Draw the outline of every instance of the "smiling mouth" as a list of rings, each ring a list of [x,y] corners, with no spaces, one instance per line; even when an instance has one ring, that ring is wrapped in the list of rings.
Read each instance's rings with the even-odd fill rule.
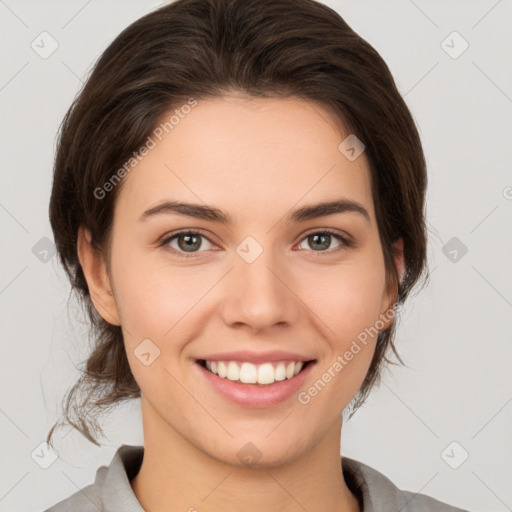
[[[219,371],[217,361],[214,366],[203,359],[197,359],[196,363],[200,365],[205,370],[220,378],[236,383],[258,386],[266,386],[293,379],[311,365],[317,361],[316,359],[294,363],[283,364],[281,363],[272,364],[273,370],[268,363],[253,365],[251,363],[237,362],[237,370],[233,367],[226,370],[227,365],[221,362],[224,366],[223,371]],[[244,365],[252,367],[248,374],[243,371]]]

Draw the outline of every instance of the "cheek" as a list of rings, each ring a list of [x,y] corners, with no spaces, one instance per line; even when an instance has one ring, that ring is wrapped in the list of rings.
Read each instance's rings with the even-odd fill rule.
[[[362,258],[358,260],[347,261],[337,266],[318,268],[312,268],[306,272],[302,272],[300,278],[296,281],[299,285],[297,294],[325,326],[323,330],[329,339],[342,345],[357,337],[360,332],[376,323],[379,317],[385,285],[384,262],[375,257],[372,261]]]
[[[186,321],[194,315],[194,307],[211,286],[210,280],[184,267],[178,268],[167,265],[149,263],[141,258],[119,258],[116,270],[116,298],[120,312],[124,341],[129,362],[133,375],[146,396],[157,396],[163,391],[158,386],[165,382],[171,390],[173,381],[166,369],[173,373],[173,369],[178,363],[177,357],[190,338],[190,323]],[[146,366],[141,358],[147,352],[152,362]]]
[[[308,417],[317,416],[334,420],[355,396],[366,376],[374,354],[378,334],[374,328],[379,316],[385,280],[383,267],[377,261],[372,265],[362,265],[358,262],[341,266],[329,276],[325,276],[320,272],[314,282],[315,286],[309,294],[307,304],[318,317],[317,326],[324,336],[325,358],[319,366],[317,377],[309,388],[305,388],[298,396],[299,402],[305,406],[304,413],[309,412]]]
[[[146,338],[160,340],[177,332],[187,323],[183,321],[187,315],[215,283],[219,278],[200,266],[178,266],[165,263],[164,258],[156,262],[144,255],[138,257],[119,257],[115,263],[115,267],[116,299],[122,322],[131,344],[137,343]],[[131,254],[127,250],[125,254]]]

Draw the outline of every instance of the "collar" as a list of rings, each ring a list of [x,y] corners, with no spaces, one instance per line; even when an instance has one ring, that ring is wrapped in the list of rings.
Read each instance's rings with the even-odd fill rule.
[[[361,512],[395,512],[399,510],[410,512],[468,512],[441,502],[425,495],[401,490],[379,471],[357,460],[344,456],[340,458],[344,478],[348,487],[360,501]],[[144,447],[124,444],[118,449],[110,465],[101,467],[97,470],[95,483],[91,485],[98,491],[99,502],[103,505],[104,512],[144,512],[131,487],[130,480],[134,478],[140,469],[144,453]]]

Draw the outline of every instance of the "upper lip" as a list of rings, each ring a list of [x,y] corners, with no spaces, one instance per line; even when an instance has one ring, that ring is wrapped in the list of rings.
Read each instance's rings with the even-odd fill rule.
[[[201,360],[214,361],[231,361],[250,362],[254,364],[259,364],[267,362],[286,360],[297,361],[309,361],[314,359],[314,358],[286,351],[275,350],[266,352],[236,351],[219,353],[207,355],[201,358]]]

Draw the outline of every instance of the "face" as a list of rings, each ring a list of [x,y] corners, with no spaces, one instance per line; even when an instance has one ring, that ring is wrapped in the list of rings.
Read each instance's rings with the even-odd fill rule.
[[[373,205],[368,162],[364,153],[352,161],[337,148],[349,133],[343,133],[331,115],[316,104],[296,99],[251,99],[233,96],[199,101],[125,177],[115,208],[109,277],[112,295],[98,287],[92,299],[106,321],[122,325],[129,364],[142,392],[144,414],[151,415],[163,430],[170,430],[208,455],[230,464],[240,464],[240,450],[250,442],[258,449],[261,464],[284,463],[314,447],[335,423],[364,380],[374,352],[376,337],[373,330],[361,344],[361,333],[373,327],[395,298],[386,285],[384,261]],[[240,350],[257,355],[280,350],[291,353],[290,359],[316,360],[295,377],[266,386],[238,383],[224,394],[213,382],[221,379],[199,365],[198,360]],[[189,203],[222,211],[231,222],[188,215],[166,208],[143,215],[168,201]],[[304,207],[341,201],[345,207],[305,215]],[[261,398],[261,389],[273,395],[272,386],[288,387],[288,393],[275,392],[272,399]],[[240,387],[257,391],[249,399]],[[380,330],[390,327],[390,320],[378,323]],[[288,386],[296,378],[300,385]]]

